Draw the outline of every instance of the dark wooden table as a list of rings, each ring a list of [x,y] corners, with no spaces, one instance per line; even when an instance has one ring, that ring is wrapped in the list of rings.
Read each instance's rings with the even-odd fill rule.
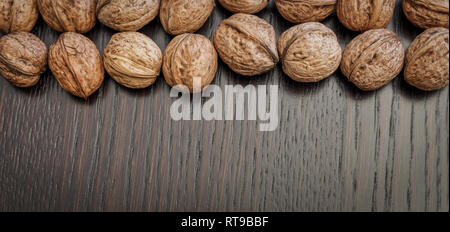
[[[265,75],[249,78],[236,75],[221,62],[213,85],[279,85],[279,128],[272,132],[259,132],[258,121],[173,121],[169,115],[171,104],[175,99],[169,97],[170,89],[161,76],[153,87],[142,90],[131,90],[120,86],[107,76],[101,89],[86,101],[75,98],[61,89],[48,70],[36,87],[19,90],[0,77],[0,211],[7,211],[449,211],[449,88],[433,92],[423,92],[407,85],[400,76],[387,86],[375,92],[363,92],[354,87],[340,72],[319,83],[303,84],[293,82],[283,74],[280,66]],[[398,33],[406,48],[421,31],[408,23],[398,4],[389,29]],[[258,15],[271,23],[279,34],[292,26],[278,14],[272,0],[269,7]],[[150,36],[164,50],[171,38],[161,27],[159,20],[155,20],[140,31]],[[199,33],[211,38],[219,23],[231,14],[218,5],[213,14]],[[334,14],[323,22],[335,31],[343,48],[357,33],[344,29]],[[102,52],[114,31],[98,23],[88,35]],[[32,32],[49,45],[60,35],[40,20]]]

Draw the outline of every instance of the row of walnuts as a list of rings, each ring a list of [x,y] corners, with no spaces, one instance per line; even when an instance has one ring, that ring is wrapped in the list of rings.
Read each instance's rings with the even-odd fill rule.
[[[301,82],[316,82],[331,76],[340,66],[343,74],[361,90],[375,90],[387,84],[404,69],[405,81],[421,90],[437,90],[449,84],[449,0],[403,0],[403,10],[407,18],[415,25],[426,30],[415,39],[405,54],[402,42],[394,32],[384,29],[392,19],[396,0],[274,0],[279,11],[286,20],[298,24],[284,32],[277,41],[274,28],[266,21],[253,15],[266,7],[270,0],[219,0],[222,6],[235,14],[221,23],[214,35],[214,43],[204,36],[193,33],[202,27],[214,9],[214,0],[58,0],[1,0],[0,5],[0,31],[7,34],[0,39],[0,74],[16,86],[27,87],[35,85],[48,65],[60,85],[75,96],[87,98],[99,88],[103,82],[105,69],[114,80],[128,88],[145,88],[154,83],[162,69],[166,82],[171,86],[184,85],[192,92],[198,92],[213,81],[218,67],[218,55],[234,72],[246,76],[258,75],[273,69],[281,60],[283,71],[293,80]],[[135,31],[146,25],[157,16],[158,12],[164,29],[169,33],[176,36],[169,44],[163,54],[158,46],[148,37]],[[336,36],[332,30],[318,22],[332,14],[336,5],[339,21],[350,30],[365,32],[353,39],[342,52]],[[105,25],[121,32],[114,35],[104,50],[104,61],[93,41],[80,34],[91,30],[97,19]],[[41,40],[29,32],[33,27],[38,17],[38,11],[49,26],[63,33],[48,49]],[[193,79],[200,79],[200,89],[194,88]]]

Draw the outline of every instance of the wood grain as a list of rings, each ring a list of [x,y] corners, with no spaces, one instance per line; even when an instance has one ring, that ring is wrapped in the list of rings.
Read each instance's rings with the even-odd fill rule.
[[[295,83],[282,73],[280,65],[274,70],[260,77],[248,78],[236,75],[221,62],[214,83],[222,87],[229,84],[254,85],[272,84],[279,85],[279,128],[273,132],[258,132],[258,121],[173,121],[169,114],[172,100],[169,96],[170,89],[161,76],[153,87],[142,90],[130,90],[120,86],[108,77],[99,91],[86,101],[80,100],[63,91],[48,71],[36,87],[19,90],[0,77],[0,211],[449,211],[449,88],[434,92],[423,92],[407,85],[401,77],[378,91],[366,93],[358,90],[339,72],[324,81],[314,84]],[[403,15],[398,1],[394,17],[388,28],[398,33],[406,48],[421,31],[410,24]],[[269,7],[257,15],[273,24],[278,36],[292,25],[279,16],[272,0]],[[164,50],[171,38],[163,29],[158,19],[140,30],[152,38]],[[323,22],[335,31],[343,48],[357,34],[345,29],[334,14]],[[199,33],[211,38],[219,22],[232,15],[218,4],[212,16]],[[102,52],[114,32],[99,23],[88,35]],[[40,20],[32,32],[49,45],[57,38],[58,34]]]

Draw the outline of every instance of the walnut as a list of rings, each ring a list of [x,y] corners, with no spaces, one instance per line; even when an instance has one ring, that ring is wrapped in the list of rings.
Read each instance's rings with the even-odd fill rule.
[[[211,14],[215,6],[214,0],[162,0],[161,3],[160,16],[160,20],[163,27],[166,32],[172,35],[179,35],[185,33],[191,33],[195,32],[201,28],[207,20]]]
[[[189,88],[190,92],[197,92],[200,91],[193,88],[194,78],[199,78],[201,81],[201,89],[208,85],[213,81],[218,65],[218,56],[211,41],[207,38],[201,35],[195,34],[181,34],[183,35],[176,36],[168,45],[165,51],[163,61],[163,72],[166,82],[171,86],[183,85]]]
[[[50,46],[49,53],[49,66],[54,76],[61,86],[64,89],[74,95],[86,99],[96,91],[102,84],[104,77],[104,71],[102,59],[98,50],[93,42],[86,37],[80,34],[71,32],[67,32],[60,35],[60,37]]]
[[[158,15],[160,4],[160,0],[143,0],[139,1],[133,0],[99,0],[97,4],[97,10],[96,8],[97,17],[101,23],[105,24],[105,25],[118,31],[136,31],[140,29],[149,23]]]
[[[404,59],[404,48],[401,41],[395,33],[386,29],[374,29],[359,35],[352,40],[347,46],[344,51],[341,66],[342,73],[352,82],[361,89],[368,91],[380,88],[388,83],[398,75],[402,70]]]
[[[2,0],[0,3],[0,31],[4,33],[8,33],[18,31],[24,31],[28,32],[32,30],[38,18],[38,10],[36,0]]]
[[[449,84],[449,30],[446,28],[430,28],[418,36],[413,42],[407,50],[405,62],[404,77],[406,82],[420,89],[428,91],[441,89]]]
[[[275,32],[273,27],[266,21],[254,15],[238,13],[223,21],[219,26],[214,36],[214,44],[222,60],[236,73],[246,76],[252,76],[264,73],[274,68],[279,60],[276,44]]]
[[[232,12],[237,13],[243,13],[254,14],[259,12],[265,8],[268,4],[270,0],[219,0],[219,2],[223,7]]]
[[[47,47],[39,38],[32,34],[27,32],[14,32],[0,38],[0,73],[6,80],[19,87],[29,87],[35,85],[39,80],[41,74],[45,72],[47,64]]]
[[[416,26],[425,29],[435,27],[449,27],[449,0],[404,0],[402,5],[404,14],[409,21]]]
[[[336,0],[275,0],[276,6],[280,14],[287,20],[293,23],[299,23],[310,22],[321,21],[333,13],[336,4]]]
[[[396,0],[337,0],[337,14],[338,18],[343,25],[347,28],[353,31],[366,31],[371,29],[375,29],[386,28],[392,19],[395,7]]]
[[[45,22],[52,28],[57,31],[62,32],[72,32],[85,33],[91,30],[95,25],[96,21],[95,12],[96,0],[76,0],[78,1],[70,0],[37,0],[39,10]]]
[[[160,49],[149,37],[137,32],[123,32],[113,35],[110,41],[104,51],[104,66],[106,70],[115,81],[127,87],[136,89],[145,88],[153,84],[158,76],[159,76],[162,64],[162,53]]]
[[[341,48],[333,31],[321,23],[311,22],[302,24],[292,27],[282,34],[279,39],[277,45],[284,72],[295,81],[302,82],[317,82],[328,77],[338,69],[341,61]]]

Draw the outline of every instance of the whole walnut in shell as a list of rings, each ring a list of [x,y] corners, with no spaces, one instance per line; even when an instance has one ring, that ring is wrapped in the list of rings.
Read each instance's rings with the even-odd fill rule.
[[[19,87],[29,87],[35,85],[40,78],[40,75],[45,72],[47,64],[47,47],[39,38],[32,34],[27,32],[14,32],[0,38],[0,73],[6,80]]]
[[[352,40],[347,46],[344,51],[341,64],[341,70],[344,75],[360,89],[368,91],[380,88],[388,83],[400,73],[403,67],[404,59],[404,48],[401,41],[395,33],[386,29],[374,29],[359,35]]]
[[[270,0],[219,0],[219,2],[223,7],[232,12],[237,13],[245,13],[252,14],[257,13],[264,9],[268,4]]]
[[[37,0],[39,10],[45,22],[52,28],[57,31],[62,32],[72,32],[85,33],[91,30],[95,26],[96,20],[95,14],[96,0]]]
[[[211,14],[215,6],[214,0],[162,0],[161,3],[160,16],[160,20],[163,27],[166,32],[172,35],[179,35],[185,33],[191,33],[195,32],[201,28],[205,23]]]
[[[147,87],[154,83],[157,77],[159,76],[162,64],[162,53],[160,49],[149,37],[137,32],[123,32],[113,35],[110,41],[104,51],[104,66],[106,70],[115,81],[127,87],[137,89]]]
[[[98,90],[102,83],[104,78],[104,71],[102,59],[98,50],[93,42],[86,37],[80,34],[71,32],[67,32],[60,35],[60,36],[50,47],[48,60],[50,69],[62,88],[74,95],[86,99],[96,91]]]
[[[366,31],[371,29],[375,29],[386,28],[392,19],[395,7],[396,0],[337,0],[337,14],[338,18],[343,25],[347,28],[353,31]]]
[[[449,27],[449,0],[403,0],[402,8],[405,15],[410,22],[416,26],[425,29],[435,27]]]
[[[405,62],[404,77],[406,82],[420,89],[428,91],[441,89],[449,84],[449,30],[446,28],[430,28],[418,36],[413,42],[407,50]]]
[[[105,24],[105,25],[118,31],[136,31],[140,29],[149,23],[158,15],[160,4],[160,0],[142,0],[138,1],[134,0],[99,0],[97,4],[97,10],[96,8],[97,17],[101,23]]]
[[[213,81],[218,65],[218,56],[211,41],[202,35],[194,34],[181,34],[183,35],[176,36],[168,45],[164,53],[163,64],[163,72],[166,82],[173,87],[179,85],[186,86],[192,92],[199,92]],[[200,89],[194,88],[194,77],[201,83]]]
[[[38,18],[38,10],[36,0],[0,0],[0,31],[4,33],[8,33],[18,31],[24,31],[28,32],[32,30]]]
[[[246,76],[252,76],[264,73],[274,68],[279,60],[276,44],[275,32],[273,27],[266,21],[254,15],[238,13],[223,21],[219,26],[214,36],[214,44],[218,53],[224,62],[236,73]]]
[[[277,46],[282,64],[283,70],[286,74],[294,80],[300,82],[317,82],[328,77],[338,69],[341,61],[341,48],[333,31],[321,23],[311,22],[295,26],[289,29],[280,36]]]
[[[312,22],[321,21],[333,13],[336,4],[336,0],[275,0],[276,6],[280,14],[287,20],[293,23],[297,23]]]

